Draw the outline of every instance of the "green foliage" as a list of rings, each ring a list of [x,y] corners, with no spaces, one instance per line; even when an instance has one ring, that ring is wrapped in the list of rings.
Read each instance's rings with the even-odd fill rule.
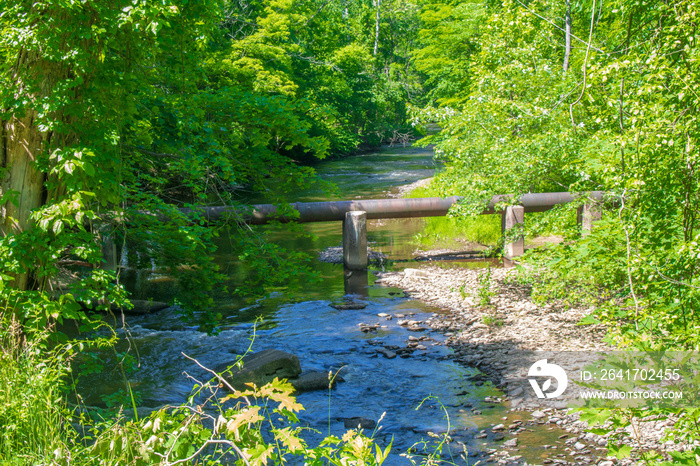
[[[556,210],[538,219],[566,236],[563,244],[532,256],[539,275],[532,280],[535,299],[558,298],[595,305],[596,310],[585,322],[602,322],[609,327],[609,341],[622,346],[641,348],[699,349],[700,303],[698,208],[700,191],[697,112],[700,97],[692,85],[698,81],[697,1],[646,2],[637,0],[571,1],[571,49],[565,49],[565,20],[567,1],[555,0],[470,2],[465,1],[425,4],[422,15],[429,26],[421,28],[416,67],[428,75],[430,104],[412,110],[415,125],[436,121],[443,130],[424,141],[437,143],[437,153],[446,161],[446,170],[435,179],[440,195],[460,194],[467,200],[454,211],[463,215],[476,213],[492,195],[537,192],[602,190],[608,193],[603,218],[588,237],[578,238],[571,221],[558,225],[550,219],[563,213]],[[683,435],[696,439],[698,428],[684,423]],[[450,32],[459,29],[464,40],[449,43]],[[679,461],[694,461],[692,453],[673,456]],[[621,423],[644,413],[622,413]],[[475,12],[473,22],[464,12]],[[617,455],[630,453],[621,447]]]
[[[606,369],[619,374],[603,381],[594,379],[581,384],[587,388],[603,391],[615,390],[620,393],[630,393],[641,389],[659,393],[668,392],[674,396],[653,399],[631,398],[620,400],[588,399],[579,410],[583,421],[587,422],[592,432],[608,437],[608,454],[620,459],[632,456],[644,464],[696,464],[698,448],[693,445],[698,436],[697,423],[697,386],[700,382],[697,353],[669,351],[662,347],[610,355],[586,370]],[[687,451],[672,452],[666,457],[659,451],[642,448],[647,440],[640,424],[644,422],[658,424],[675,425],[662,441],[671,441],[676,444],[687,443]],[[637,374],[657,374],[649,377]]]
[[[4,316],[0,332],[0,412],[3,422],[0,432],[0,454],[5,464],[148,465],[195,461],[201,464],[218,464],[222,461],[245,464],[285,464],[295,457],[303,458],[309,464],[343,465],[350,461],[357,464],[380,465],[386,458],[392,445],[381,448],[360,431],[350,430],[341,439],[330,435],[313,448],[301,437],[306,429],[300,426],[296,414],[304,408],[292,397],[293,387],[285,381],[276,380],[262,387],[252,387],[243,391],[230,390],[228,394],[219,393],[226,381],[217,374],[212,381],[196,387],[188,402],[180,406],[162,408],[144,419],[128,419],[122,415],[93,423],[76,408],[69,408],[63,396],[69,371],[69,363],[74,347],[61,346],[49,351],[41,345],[49,337],[49,333],[29,344],[23,344],[20,325],[11,317]],[[72,424],[79,421],[82,430],[80,439]]]
[[[414,239],[418,246],[424,249],[441,248],[460,248],[464,247],[463,241],[471,242],[491,246],[497,245],[501,235],[501,221],[499,215],[482,215],[471,217],[450,216],[444,217],[428,217],[423,219],[423,227],[420,233]],[[420,187],[410,192],[407,198],[435,197],[439,195],[434,187],[431,185],[425,188]]]
[[[236,214],[214,225],[192,206],[225,205],[243,209],[251,197],[275,203],[282,214],[294,215],[287,199],[317,182],[313,168],[301,164],[380,142],[389,133],[406,127],[405,101],[420,88],[409,62],[411,33],[417,25],[414,5],[399,1],[384,3],[380,55],[371,54],[374,35],[364,24],[375,12],[373,5],[358,1],[282,0],[247,3],[223,1],[95,2],[7,0],[0,5],[0,309],[19,330],[16,348],[2,352],[1,383],[12,388],[2,413],[16,429],[3,431],[2,456],[35,463],[148,464],[187,458],[203,444],[202,454],[228,453],[237,461],[261,463],[273,454],[279,463],[287,452],[306,455],[317,464],[339,464],[348,460],[381,463],[389,450],[372,450],[371,440],[356,432],[312,450],[299,443],[298,429],[269,425],[276,443],[268,446],[259,431],[222,430],[221,424],[190,406],[162,412],[151,422],[112,420],[92,433],[98,440],[87,450],[75,449],[61,390],[68,370],[62,350],[65,336],[53,333],[54,325],[75,322],[81,332],[96,330],[105,311],[130,305],[118,272],[106,270],[101,247],[111,239],[134,268],[157,268],[177,281],[184,318],[197,321],[203,331],[214,331],[220,317],[213,310],[213,294],[225,292],[224,276],[213,260],[219,234],[227,233],[233,253],[240,258],[246,276],[227,291],[250,297],[313,280],[306,253],[285,250],[267,241],[268,232],[304,235],[302,228],[277,224],[255,229],[246,226]],[[128,402],[135,411],[139,396],[128,383],[129,353],[114,353],[125,387],[106,401],[116,405]],[[84,375],[104,369],[85,352],[80,356]],[[248,445],[216,442],[220,435],[247,436]],[[42,365],[33,382],[20,372],[34,364]],[[229,420],[255,409],[251,406],[220,414]],[[86,343],[102,350],[114,344],[114,337]],[[287,388],[264,394],[280,401]],[[15,390],[16,384],[25,384],[28,391]],[[239,424],[261,427],[257,420]],[[81,379],[75,375],[71,388]]]
[[[70,357],[70,352],[64,347],[59,347],[47,353],[43,344],[46,338],[37,338],[28,344],[22,344],[23,337],[19,322],[4,314],[0,314],[0,418],[2,422],[0,429],[0,457],[15,464],[61,464],[69,461],[71,449],[75,448],[77,437],[68,423],[71,414],[61,394],[62,381],[67,371],[67,361]]]
[[[382,464],[390,449],[383,450],[360,432],[348,431],[342,439],[329,436],[316,447],[309,447],[301,435],[305,429],[298,426],[296,413],[304,408],[292,397],[293,387],[284,381],[276,380],[260,388],[253,386],[249,389],[221,397],[217,395],[219,381],[199,387],[196,395],[206,397],[207,401],[203,404],[160,409],[141,421],[120,421],[99,433],[89,451],[92,462],[85,464],[171,464],[175,462],[195,460],[204,464],[217,464],[230,461],[243,464],[284,464],[293,456],[304,458],[310,464],[343,464],[349,460],[366,464]],[[233,405],[228,407],[227,400],[239,400]]]
[[[7,172],[0,187],[0,198],[4,204],[0,240],[0,299],[27,323],[38,327],[67,318],[90,322],[90,312],[128,304],[117,277],[101,270],[101,242],[108,236],[127,249],[129,262],[137,267],[156,265],[178,281],[186,318],[197,316],[203,329],[215,329],[217,316],[211,312],[213,289],[224,289],[223,277],[212,259],[216,238],[223,227],[231,237],[234,252],[251,266],[247,281],[233,289],[256,295],[311,278],[307,256],[268,244],[264,231],[253,233],[234,216],[223,226],[210,225],[201,215],[184,215],[180,209],[200,205],[243,206],[250,191],[280,206],[281,211],[290,213],[287,197],[316,183],[314,170],[298,163],[353,151],[363,144],[377,144],[394,131],[405,127],[405,102],[418,88],[408,61],[410,36],[417,23],[415,6],[398,1],[385,4],[380,26],[387,35],[377,57],[370,52],[374,36],[363,27],[375,10],[363,2],[273,0],[248,5],[228,2],[167,2],[152,6],[125,1],[90,3],[5,1],[0,19],[0,140],[3,166],[27,164],[36,183],[25,187],[21,173]],[[15,217],[14,208],[24,211],[23,198],[37,198],[29,222]],[[60,305],[46,306],[59,288],[70,293]],[[30,309],[41,305],[48,313],[34,322]],[[65,284],[58,277],[70,273],[75,276]],[[289,235],[305,234],[290,226]],[[21,148],[24,137],[33,147]],[[27,134],[14,133],[21,125]],[[75,262],[87,267],[70,269]],[[29,300],[26,291],[38,292]]]
[[[478,286],[475,294],[478,299],[478,304],[481,306],[489,306],[491,303],[491,299],[496,293],[491,289],[492,285],[492,270],[489,266],[485,271],[480,272],[477,278],[477,282]]]
[[[439,78],[438,59],[467,71],[466,85],[434,99],[441,106],[414,110],[415,118],[440,122],[443,131],[431,138],[448,167],[436,180],[439,195],[459,194],[468,199],[456,213],[475,212],[492,194],[600,189],[610,193],[609,212],[590,237],[563,245],[547,253],[548,277],[535,292],[554,292],[558,297],[568,293],[571,299],[598,299],[606,322],[613,323],[620,342],[651,340],[682,348],[697,348],[697,253],[697,219],[692,207],[698,195],[695,110],[699,98],[687,87],[696,75],[694,27],[697,5],[684,1],[656,4],[622,0],[594,8],[593,2],[572,2],[572,46],[569,67],[564,70],[561,19],[566,3],[555,0],[540,0],[526,4],[507,1],[481,6],[481,24],[464,30],[478,47],[451,49],[452,54],[441,55],[433,44],[441,42],[441,30],[423,29],[418,67]],[[455,27],[466,19],[458,13],[460,8],[476,8],[470,1],[432,9],[446,28]],[[571,222],[554,230],[563,231],[569,240],[576,239]],[[547,222],[562,211],[556,211],[538,220]]]

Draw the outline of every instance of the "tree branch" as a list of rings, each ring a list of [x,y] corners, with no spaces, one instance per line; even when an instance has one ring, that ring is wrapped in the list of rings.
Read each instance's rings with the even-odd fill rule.
[[[547,18],[540,15],[531,9],[519,0],[517,0],[520,5],[525,9],[539,18],[547,22],[562,32],[567,32],[563,29],[555,23]],[[593,49],[599,52],[608,55],[610,54],[596,47],[591,47],[589,38],[589,43],[579,38],[575,35],[571,33],[571,37]]]

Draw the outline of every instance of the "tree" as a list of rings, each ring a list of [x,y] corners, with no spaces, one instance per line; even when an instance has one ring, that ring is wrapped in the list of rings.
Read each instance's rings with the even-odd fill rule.
[[[478,47],[461,50],[448,59],[439,54],[441,28],[422,29],[423,47],[416,53],[417,67],[427,73],[434,101],[443,107],[425,109],[422,114],[429,118],[442,117],[444,129],[438,145],[449,165],[440,182],[445,194],[463,194],[477,201],[499,192],[606,190],[624,206],[591,238],[566,247],[558,271],[573,278],[549,282],[579,290],[582,283],[590,283],[593,289],[616,289],[625,299],[604,311],[615,321],[616,335],[623,341],[653,341],[673,346],[693,347],[698,341],[691,329],[697,321],[697,261],[693,257],[698,233],[696,209],[699,188],[696,155],[696,95],[688,85],[698,76],[694,34],[696,7],[692,2],[647,3],[623,0],[611,3],[541,0],[527,3],[506,1],[490,4],[482,27],[471,32]],[[462,21],[453,13],[473,3],[461,2],[456,6],[441,5],[424,12],[426,21],[437,14],[445,31]],[[451,78],[452,89],[437,81],[451,67],[467,71],[464,78]],[[591,246],[595,241],[615,247],[615,253]],[[556,12],[570,11],[563,28]],[[467,82],[466,86],[456,87],[454,82]]]
[[[124,292],[115,274],[101,269],[101,244],[106,236],[129,242],[132,259],[148,263],[153,257],[185,286],[182,299],[190,313],[211,309],[211,291],[222,279],[211,258],[218,230],[182,214],[178,208],[211,203],[241,204],[238,188],[244,186],[264,193],[269,200],[285,206],[288,196],[314,181],[313,170],[296,162],[316,160],[330,152],[347,154],[362,144],[379,143],[381,135],[405,124],[405,91],[394,73],[388,80],[368,58],[371,33],[362,29],[363,11],[372,9],[360,2],[305,0],[272,0],[264,2],[175,1],[152,5],[129,1],[77,3],[49,0],[37,2],[7,1],[0,19],[0,103],[0,156],[2,160],[0,265],[3,299],[22,321],[36,320],[40,326],[57,318],[88,318],[84,308],[105,309],[124,300]],[[266,286],[289,282],[289,276],[271,270],[302,270],[302,255],[254,239],[232,218],[233,240],[242,257],[256,257],[256,272],[250,274],[248,288],[263,292]],[[56,279],[67,263],[89,264],[67,289]],[[214,328],[215,313],[205,312],[204,328]],[[337,19],[349,11],[347,28]]]

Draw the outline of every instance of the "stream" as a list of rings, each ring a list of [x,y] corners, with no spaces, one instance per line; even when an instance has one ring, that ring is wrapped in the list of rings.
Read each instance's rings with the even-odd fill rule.
[[[292,300],[278,293],[253,303],[226,295],[216,296],[217,309],[225,318],[218,335],[206,335],[194,325],[185,325],[173,310],[148,315],[126,317],[131,342],[122,342],[122,350],[133,344],[138,350],[137,367],[130,377],[144,407],[185,403],[195,383],[183,373],[198,379],[208,379],[207,374],[180,353],[196,358],[203,366],[218,367],[245,352],[255,331],[253,350],[277,349],[298,355],[303,371],[338,371],[343,380],[329,394],[327,390],[301,393],[296,399],[306,408],[300,414],[300,422],[327,435],[329,430],[340,437],[347,430],[342,419],[360,417],[376,421],[384,416],[374,437],[383,448],[393,440],[392,452],[385,465],[411,464],[402,454],[421,440],[437,443],[429,434],[450,432],[455,441],[443,450],[443,457],[453,455],[455,464],[466,464],[456,456],[466,448],[470,465],[484,460],[488,450],[500,443],[489,430],[488,438],[476,439],[480,432],[492,425],[519,419],[501,404],[485,402],[484,398],[500,394],[477,370],[464,367],[449,360],[450,349],[440,343],[447,337],[430,329],[416,332],[397,325],[397,313],[419,322],[444,311],[407,298],[401,290],[375,285],[371,270],[356,283],[348,283],[341,266],[315,261],[314,266],[323,279],[310,285]],[[338,199],[384,198],[397,187],[432,176],[437,167],[431,149],[407,148],[386,148],[377,152],[323,162],[315,167],[321,177],[338,185]],[[421,229],[422,219],[399,219],[367,222],[369,246],[393,259],[410,260],[415,247],[410,240]],[[178,292],[174,281],[151,270],[123,276],[133,298],[173,302]],[[341,245],[341,222],[304,224],[315,238],[296,240],[278,238],[284,246],[302,248],[315,254],[328,247]],[[88,404],[124,385],[116,371],[83,382],[89,389]],[[224,272],[235,278],[237,261],[222,237],[216,259]],[[418,338],[426,349],[389,359],[377,350],[387,347],[405,348],[410,337]],[[337,310],[330,305],[343,300],[349,292],[356,295],[354,299],[368,304],[363,310]],[[543,430],[533,444],[553,443],[557,433]],[[303,193],[298,200],[326,200],[319,191]],[[531,461],[541,457],[541,452],[526,448],[518,453]],[[485,262],[447,262],[443,266],[482,267]],[[382,325],[376,332],[361,332],[359,323]],[[395,269],[417,266],[415,262],[405,261],[389,265]],[[377,314],[395,316],[390,320]],[[311,444],[323,437],[318,434]]]

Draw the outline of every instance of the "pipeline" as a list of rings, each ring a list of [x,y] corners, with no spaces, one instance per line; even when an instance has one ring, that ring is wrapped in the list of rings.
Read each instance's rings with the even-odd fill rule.
[[[446,198],[382,199],[297,203],[290,204],[298,213],[298,217],[278,215],[276,206],[271,204],[254,205],[247,209],[225,206],[188,208],[179,209],[186,215],[198,214],[209,222],[216,221],[229,216],[237,221],[249,224],[265,224],[272,220],[303,223],[331,221],[344,221],[346,211],[365,211],[368,219],[428,217],[433,216],[445,216],[451,207],[461,199],[458,195]],[[523,206],[526,213],[546,211],[554,206],[571,202],[577,198],[584,197],[599,201],[603,198],[603,191],[594,191],[580,194],[573,194],[568,192],[523,194],[516,202],[511,202],[512,195],[495,195],[481,214],[499,213],[503,210],[494,210],[497,204],[504,202]]]

